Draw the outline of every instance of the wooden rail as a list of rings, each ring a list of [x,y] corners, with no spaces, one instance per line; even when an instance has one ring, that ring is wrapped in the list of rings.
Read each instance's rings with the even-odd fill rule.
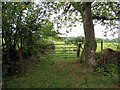
[[[64,56],[68,56],[73,55],[77,57],[80,57],[80,52],[81,44],[78,44],[78,46],[72,46],[65,44],[55,44],[54,43],[53,48],[50,48],[46,47],[46,49],[45,53],[50,54],[52,53],[54,55]],[[49,45],[49,44],[48,43],[48,45]],[[61,45],[61,46],[60,47],[60,45]]]

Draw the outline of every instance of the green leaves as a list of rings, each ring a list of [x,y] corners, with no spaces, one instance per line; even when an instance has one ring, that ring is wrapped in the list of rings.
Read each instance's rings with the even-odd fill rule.
[[[49,17],[51,13],[51,11],[49,11],[49,6],[47,6],[47,4],[43,2],[41,5],[37,5],[32,3],[18,2],[7,2],[3,3],[2,13],[3,25],[2,24],[3,30],[3,51],[3,63],[5,66],[4,68],[3,66],[3,71],[5,71],[5,73],[3,74],[9,75],[12,74],[10,73],[15,74],[16,70],[16,65],[17,67],[17,72],[20,67],[19,66],[20,61],[17,65],[16,62],[18,62],[19,58],[18,53],[19,55],[19,49],[21,49],[21,52],[23,56],[23,58],[28,56],[34,54],[35,50],[37,51],[39,50],[35,49],[39,47],[36,47],[36,44],[41,44],[46,39],[50,37],[55,37],[57,33],[56,32],[53,28],[53,24],[49,19]],[[37,42],[40,41],[40,43]],[[8,66],[10,67],[7,67]]]
[[[118,66],[113,64],[107,64],[103,65],[99,67],[98,67],[94,70],[98,72],[98,73],[102,73],[103,75],[112,76],[116,76],[118,73]]]

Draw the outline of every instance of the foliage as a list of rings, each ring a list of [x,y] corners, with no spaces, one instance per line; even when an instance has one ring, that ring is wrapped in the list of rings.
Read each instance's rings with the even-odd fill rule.
[[[116,43],[120,43],[118,41],[119,39],[118,38],[114,38],[113,40],[112,38],[110,42]]]
[[[55,46],[53,42],[48,42],[46,43],[42,43],[37,45],[37,50],[39,50],[39,52],[43,54],[48,53],[50,53],[54,51],[55,50]]]
[[[79,41],[82,45],[84,42],[84,37],[80,36],[82,37],[77,36],[79,37],[67,38],[65,42],[67,44],[72,44],[77,45]]]
[[[57,29],[64,27],[66,27],[71,30],[72,27],[76,27],[76,23],[77,24],[81,25],[81,22],[83,22],[83,18],[82,16],[84,12],[85,8],[85,2],[49,2],[48,5],[49,6],[52,8],[54,8],[53,11],[55,15],[53,21],[53,22],[58,25],[55,26],[59,27]],[[107,2],[109,1],[103,2],[99,2],[93,1],[91,6],[92,13],[92,17],[93,21],[95,24],[98,23],[105,26],[106,28],[106,30],[104,30],[104,35],[106,36],[108,32],[111,32],[112,37],[113,36],[118,33],[115,29],[116,29],[120,28],[117,26],[119,26],[117,20],[119,20],[120,19],[119,16],[120,16],[119,9],[120,5],[119,2]]]
[[[95,71],[104,74],[102,75],[116,76],[118,73],[118,65],[120,64],[118,64],[120,57],[119,56],[120,52],[119,51],[115,51],[109,48],[108,48],[106,49],[105,49],[97,53],[96,54],[96,59],[98,64],[95,68]]]
[[[96,68],[95,67],[95,71],[104,75],[110,76],[114,76],[118,75],[118,66],[114,64],[105,64],[103,65]]]
[[[40,40],[39,44],[47,38],[56,36],[57,32],[53,29],[53,23],[49,21],[49,14],[50,14],[45,7],[43,7],[44,4],[39,5],[41,6],[34,4],[36,3],[28,2],[3,2],[2,9],[2,17],[3,21],[2,28],[3,29],[2,34],[2,42],[3,60],[3,76],[6,76],[13,75],[20,70],[22,66],[23,58],[28,56],[31,55],[36,54],[37,50],[37,45],[39,40]]]
[[[100,42],[104,39],[100,38],[96,38],[96,42],[98,43],[102,43]]]
[[[106,42],[110,42],[110,39],[107,38],[103,40]]]

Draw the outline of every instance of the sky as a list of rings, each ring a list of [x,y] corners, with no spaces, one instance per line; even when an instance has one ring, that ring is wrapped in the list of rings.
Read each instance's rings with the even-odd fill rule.
[[[59,35],[61,36],[65,37],[63,36],[67,37],[71,37],[84,36],[84,32],[83,25],[79,26],[78,24],[77,27],[72,28],[72,31],[68,33],[66,33],[67,28],[64,28],[59,31],[64,34],[65,32],[65,35]],[[104,38],[102,39],[110,38],[108,39],[118,38],[118,34],[117,34],[113,37],[112,35],[111,37],[111,32],[108,32],[106,37],[105,37],[103,32],[105,29],[105,27],[100,25],[101,24],[98,24],[94,26],[95,33],[95,37],[98,38]],[[115,29],[115,31],[116,31],[116,30]]]

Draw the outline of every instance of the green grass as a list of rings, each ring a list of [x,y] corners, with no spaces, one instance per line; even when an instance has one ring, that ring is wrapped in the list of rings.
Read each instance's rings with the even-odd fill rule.
[[[54,51],[55,55],[58,55],[59,56],[61,55],[61,56],[76,56],[76,53],[77,51],[73,51],[77,49],[77,46],[73,44],[68,45],[63,42],[55,42],[55,44],[56,46],[55,46],[56,48],[55,48],[55,51]],[[103,49],[110,48],[114,50],[117,50],[117,45],[118,45],[118,43],[103,43]],[[101,51],[101,43],[97,43],[97,49],[96,49],[96,52],[98,52]],[[81,46],[84,47],[84,45]],[[81,49],[81,52],[82,52],[82,49]],[[57,44],[57,45],[56,44]]]
[[[34,70],[23,73],[15,77],[4,79],[4,86],[7,88],[115,88],[117,84],[118,77],[111,77],[103,76],[97,73],[93,72],[92,68],[89,67],[85,65],[81,64],[80,65],[75,57],[74,58],[66,57],[68,58],[56,57],[49,55],[45,57],[44,57],[39,65]]]
[[[5,78],[3,79],[4,83],[4,87],[9,88],[113,88],[117,87],[118,82],[118,78],[117,76],[113,77],[108,76],[104,76],[100,74],[93,71],[93,69],[84,64],[81,64],[79,63],[77,57],[76,59],[76,54],[69,54],[69,51],[68,54],[61,52],[63,53],[57,54],[53,54],[55,55],[50,54],[47,56],[42,57],[41,61],[34,70],[26,72],[23,73],[14,77],[10,78]],[[98,52],[100,49],[99,47]],[[104,46],[107,47],[107,46],[108,45]],[[58,52],[57,50],[56,52]]]
[[[72,51],[76,49],[76,46],[73,44],[67,45],[63,43],[65,42],[56,42],[54,43],[58,45],[55,46],[56,48],[53,55],[54,55],[54,57],[66,59],[67,58],[76,58],[77,54],[76,56],[77,51]],[[103,43],[103,49],[110,48],[114,50],[117,50],[117,47],[118,43]],[[96,52],[102,51],[101,50],[101,43],[97,43],[97,47]],[[67,51],[65,53],[64,49],[66,49],[63,47],[67,47],[66,48]],[[81,51],[82,53],[82,48]],[[60,45],[59,46],[59,44],[60,44]],[[62,44],[64,45],[61,45]],[[82,46],[83,48],[83,45]],[[70,48],[71,47],[73,48]]]
[[[104,43],[103,45],[103,49],[110,48],[114,50],[117,50],[117,47],[118,43]],[[96,49],[97,52],[101,51],[101,44],[99,43],[97,43],[97,51]]]

